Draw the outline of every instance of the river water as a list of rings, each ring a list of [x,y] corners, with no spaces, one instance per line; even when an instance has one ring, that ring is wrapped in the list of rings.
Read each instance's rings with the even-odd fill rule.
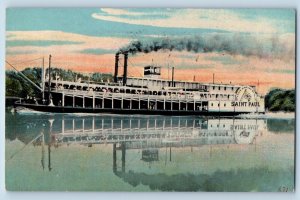
[[[6,156],[6,189],[14,191],[263,191],[294,191],[294,167],[295,119],[263,119],[215,118],[204,118],[195,116],[150,116],[100,115],[36,114],[18,114],[6,112],[5,152]]]

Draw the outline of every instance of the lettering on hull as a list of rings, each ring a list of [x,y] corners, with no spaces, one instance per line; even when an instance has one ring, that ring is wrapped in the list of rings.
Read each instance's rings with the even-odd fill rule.
[[[260,106],[259,102],[231,102],[231,106],[234,107],[260,107]]]

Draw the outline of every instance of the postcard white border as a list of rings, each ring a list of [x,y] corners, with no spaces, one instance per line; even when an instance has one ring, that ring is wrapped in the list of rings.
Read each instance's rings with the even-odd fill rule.
[[[274,200],[281,199],[300,199],[299,172],[299,147],[296,147],[296,193],[210,193],[206,192],[188,193],[177,193],[172,192],[164,193],[117,193],[99,192],[95,193],[83,192],[12,192],[6,192],[5,187],[5,163],[4,165],[5,148],[5,72],[4,74],[5,66],[4,62],[5,58],[5,8],[10,7],[181,7],[204,8],[294,8],[298,10],[297,15],[297,20],[299,15],[300,1],[294,0],[253,0],[249,1],[233,0],[211,0],[207,1],[191,0],[174,0],[170,1],[154,0],[149,1],[129,0],[104,0],[100,1],[94,0],[52,0],[47,2],[38,0],[0,0],[0,60],[2,72],[0,74],[0,106],[1,110],[0,121],[0,199],[6,200],[7,199],[37,200],[68,199],[75,199],[98,198],[114,200],[127,198],[132,200],[139,199],[151,200],[154,199],[165,199],[180,200],[184,198],[193,199],[219,199],[228,200],[253,199],[257,200],[264,199],[270,199]],[[299,88],[297,88],[297,99],[299,99]],[[297,68],[296,73],[300,69],[297,61]],[[296,124],[299,124],[299,117],[297,117]],[[296,133],[299,133],[299,126],[297,126]],[[299,51],[297,47],[297,56],[299,59]],[[296,142],[299,146],[299,135]],[[299,106],[297,106],[297,113],[299,113]],[[297,39],[300,33],[297,32]],[[296,85],[299,85],[298,80]]]

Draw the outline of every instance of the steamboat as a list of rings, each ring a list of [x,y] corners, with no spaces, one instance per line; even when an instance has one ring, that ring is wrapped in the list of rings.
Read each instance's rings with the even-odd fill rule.
[[[79,80],[73,81],[65,81],[58,78],[53,78],[51,74],[51,54],[49,57],[49,68],[47,73],[43,70],[41,87],[33,83],[42,93],[42,98],[24,99],[20,99],[14,103],[15,111],[20,112],[31,110],[40,112],[67,113],[104,113],[127,114],[144,114],[167,115],[183,115],[222,116],[231,116],[248,113],[265,113],[264,97],[258,94],[255,86],[215,83],[204,83],[192,81],[178,81],[174,80],[174,66],[172,69],[172,80],[161,79],[161,67],[157,66],[148,66],[144,67],[144,77],[128,77],[128,52],[115,54],[114,82],[98,83],[84,82]],[[123,71],[123,76],[118,76],[120,56],[124,56]]]

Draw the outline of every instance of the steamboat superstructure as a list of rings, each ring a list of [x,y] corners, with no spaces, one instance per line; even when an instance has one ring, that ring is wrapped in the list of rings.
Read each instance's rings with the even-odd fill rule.
[[[77,81],[66,81],[62,80],[57,76],[53,79],[50,73],[50,66],[48,76],[43,75],[44,79],[42,82],[42,91],[46,98],[36,99],[30,102],[22,100],[16,102],[15,106],[37,111],[50,112],[75,113],[106,113],[129,114],[152,114],[175,115],[236,115],[244,113],[265,113],[264,97],[257,93],[255,86],[250,86],[229,84],[207,83],[180,81],[174,80],[174,68],[172,68],[172,80],[160,79],[161,69],[159,66],[146,66],[144,69],[144,77],[140,78],[136,77],[128,77],[127,72],[128,53],[123,54],[117,53],[115,57],[115,66],[114,81],[110,83],[94,83]],[[123,75],[119,76],[119,55],[124,55]]]

